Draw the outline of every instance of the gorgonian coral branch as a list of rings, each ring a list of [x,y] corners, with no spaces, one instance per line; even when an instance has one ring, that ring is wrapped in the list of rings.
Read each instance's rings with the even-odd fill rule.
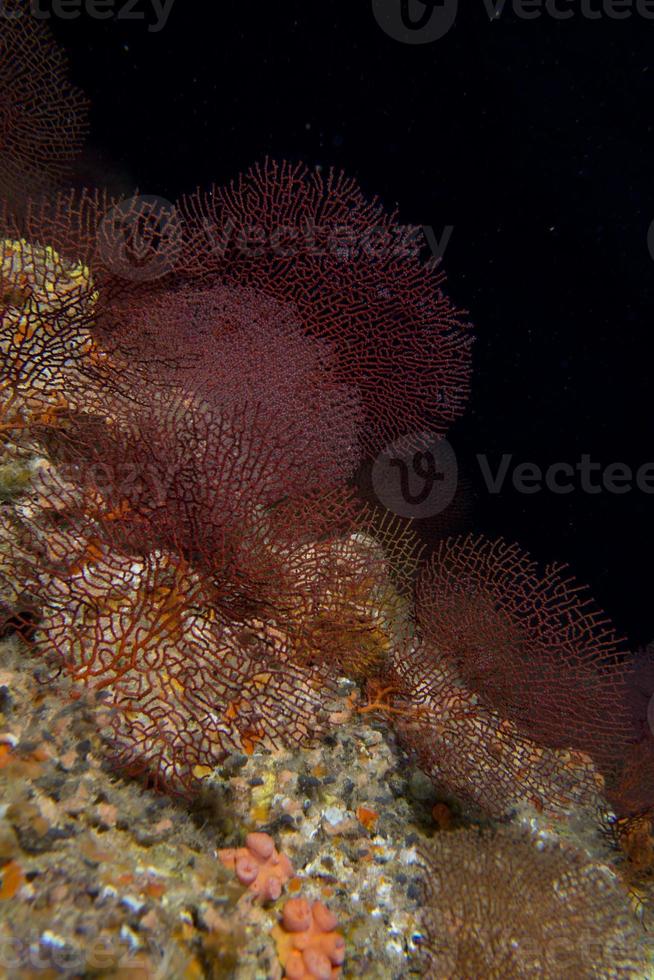
[[[392,719],[401,741],[416,757],[419,765],[431,778],[439,791],[454,799],[479,808],[483,813],[499,818],[507,816],[523,804],[539,810],[558,811],[582,807],[593,811],[602,805],[605,781],[589,754],[571,748],[559,749],[548,747],[527,737],[513,721],[494,710],[465,685],[454,664],[427,640],[412,647],[397,650],[386,676],[392,695]]]
[[[115,516],[74,509],[78,492],[62,486],[57,519],[49,527],[46,514],[35,523],[16,518],[2,526],[3,550],[8,556],[8,577],[20,582],[14,604],[35,614],[36,628],[32,646],[55,667],[64,670],[77,684],[96,694],[104,693],[113,760],[130,773],[142,772],[171,790],[185,790],[209,772],[231,751],[251,752],[258,743],[268,746],[308,742],[323,731],[330,712],[342,707],[335,670],[322,665],[302,665],[292,658],[291,637],[269,617],[243,610],[227,615],[218,604],[224,595],[225,583],[218,585],[205,569],[198,571],[179,553],[155,549],[144,555],[128,553]],[[57,494],[55,481],[48,492],[51,505]]]
[[[4,0],[2,12],[2,28],[0,42],[0,196],[14,207],[21,206],[28,195],[49,190],[66,176],[72,160],[80,150],[87,131],[88,102],[80,91],[70,84],[67,61],[64,54],[55,43],[44,23],[33,16],[30,3],[25,0]]]

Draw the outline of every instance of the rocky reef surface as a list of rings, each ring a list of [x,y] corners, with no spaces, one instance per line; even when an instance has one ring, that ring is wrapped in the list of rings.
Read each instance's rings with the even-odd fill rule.
[[[0,646],[0,859],[3,864],[0,891],[0,943],[4,974],[9,977],[218,978],[275,980],[283,975],[272,933],[289,896],[322,901],[335,916],[347,949],[342,977],[400,978],[423,975],[424,964],[420,954],[423,901],[421,849],[436,833],[443,842],[456,826],[485,824],[439,799],[430,781],[404,756],[388,723],[355,713],[313,748],[234,754],[203,783],[203,792],[195,802],[176,801],[114,773],[105,765],[102,733],[109,721],[102,700],[76,696],[65,679],[43,681],[41,661],[32,658],[23,642],[14,635]],[[268,832],[295,870],[278,901],[261,904],[220,858],[220,849],[242,845],[247,832]],[[554,837],[583,850],[593,864],[613,864],[617,855],[590,815],[576,814],[553,821],[526,810],[512,820],[543,838]],[[647,894],[641,890],[633,915],[646,916]]]

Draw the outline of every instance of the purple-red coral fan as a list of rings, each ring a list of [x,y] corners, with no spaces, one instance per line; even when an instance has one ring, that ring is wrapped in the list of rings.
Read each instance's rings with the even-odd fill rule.
[[[2,21],[0,37],[0,196],[13,206],[21,206],[30,194],[49,190],[63,179],[68,172],[71,161],[81,149],[87,128],[88,105],[85,97],[69,82],[67,61],[62,51],[58,48],[44,23],[33,16],[30,3],[25,0],[4,0],[1,13]]]
[[[610,772],[620,762],[625,746],[634,740],[634,727],[627,704],[626,679],[628,671],[627,656],[611,623],[577,582],[560,566],[550,565],[540,574],[535,562],[516,545],[470,536],[442,543],[423,572],[418,585],[417,616],[423,635],[436,650],[455,666],[467,687],[487,706],[514,723],[523,735],[551,748],[581,750]]]
[[[33,491],[4,531],[20,573],[16,601],[37,623],[36,646],[53,651],[73,680],[108,696],[116,756],[134,771],[140,766],[165,785],[184,786],[237,747],[250,752],[258,742],[300,741],[318,733],[338,702],[338,672],[360,677],[381,673],[393,647],[406,639],[407,568],[411,566],[411,537],[388,521],[374,520],[346,484],[363,458],[390,438],[429,426],[441,432],[461,409],[468,391],[470,329],[442,293],[442,277],[421,263],[411,235],[344,177],[312,175],[302,168],[267,163],[227,190],[185,200],[177,209],[173,247],[161,254],[157,206],[138,198],[118,203],[101,194],[63,195],[3,220],[2,269],[8,285],[0,335],[10,386],[21,404],[7,431],[38,441],[54,467],[49,486]],[[133,231],[135,254],[124,244]]]
[[[627,678],[627,701],[635,732],[633,743],[627,747],[619,775],[610,789],[610,800],[619,816],[627,818],[646,814],[650,820],[654,814],[654,645],[650,644],[635,654],[630,663]]]
[[[0,524],[0,539],[13,576],[2,580],[3,594],[13,587],[16,607],[23,610],[27,622],[37,621],[32,646],[56,670],[65,672],[80,689],[103,696],[111,760],[130,774],[146,774],[150,781],[176,792],[186,792],[231,752],[252,752],[256,745],[301,744],[326,732],[329,711],[343,709],[337,674],[327,666],[302,664],[293,655],[292,619],[265,603],[265,592],[248,592],[239,567],[227,570],[224,556],[217,556],[214,568],[197,568],[175,549],[128,550],[132,535],[125,534],[123,511],[107,512],[101,493],[89,498],[89,489],[62,483],[57,475],[45,469],[35,494]],[[46,504],[38,511],[40,496]]]
[[[444,274],[421,260],[413,229],[399,226],[396,215],[387,215],[378,201],[368,202],[354,181],[342,175],[311,173],[303,167],[267,162],[225,189],[219,188],[182,200],[162,226],[156,203],[137,197],[120,203],[102,194],[62,195],[44,204],[32,205],[20,219],[3,219],[2,237],[50,247],[64,260],[86,265],[95,290],[91,304],[62,295],[57,316],[65,333],[85,327],[104,354],[117,356],[113,374],[104,363],[103,385],[117,384],[126,361],[149,362],[182,371],[189,356],[204,341],[202,354],[211,364],[212,323],[201,307],[212,307],[217,318],[225,320],[218,307],[231,292],[235,302],[253,306],[252,321],[261,324],[277,319],[282,332],[291,325],[313,343],[306,372],[317,360],[328,363],[332,397],[344,398],[361,423],[357,443],[363,453],[379,452],[391,439],[428,430],[442,434],[464,409],[469,389],[472,334],[468,323],[443,292]],[[9,342],[7,354],[22,364],[35,347],[31,335],[16,352]],[[77,370],[97,378],[99,363],[73,357]],[[132,233],[138,239],[131,278],[126,240]],[[49,289],[49,304],[54,308],[62,280]],[[60,330],[50,339],[53,352],[61,347]],[[348,469],[354,451],[346,451],[342,468]],[[256,384],[267,384],[264,370]],[[157,274],[144,275],[149,263]],[[48,358],[38,345],[37,358]]]
[[[559,750],[545,746],[525,736],[514,722],[487,706],[478,694],[466,687],[454,664],[427,641],[396,652],[387,677],[394,693],[394,722],[401,741],[414,755],[439,792],[457,801],[477,808],[487,815],[501,819],[525,803],[538,810],[566,810],[574,806],[593,809],[601,805],[604,780],[587,754],[566,748]]]
[[[336,376],[344,385],[357,387],[365,414],[365,447],[376,452],[396,437],[426,429],[443,433],[465,406],[469,387],[471,334],[467,322],[443,292],[444,274],[421,262],[414,228],[399,225],[396,214],[387,214],[378,200],[368,201],[354,180],[342,174],[311,172],[303,165],[268,162],[252,169],[226,188],[216,187],[180,202],[180,209],[192,240],[179,269],[182,276],[255,289],[293,307],[307,334],[329,345],[337,358]]]
[[[443,541],[419,575],[416,596],[417,635],[413,643],[395,651],[386,676],[394,696],[394,717],[399,735],[441,792],[477,807],[498,818],[527,803],[539,810],[566,810],[574,806],[592,809],[604,806],[607,798],[622,812],[632,812],[646,796],[637,769],[647,755],[630,700],[631,657],[620,645],[612,626],[583,589],[557,565],[540,572],[531,558],[516,545],[469,536]]]
[[[127,370],[140,369],[142,390],[133,392],[132,402],[148,399],[156,413],[160,397],[180,396],[197,404],[203,403],[223,428],[232,427],[253,443],[249,455],[258,457],[259,473],[256,481],[245,469],[239,479],[249,483],[249,492],[267,494],[256,484],[269,482],[272,498],[345,483],[360,458],[359,433],[363,422],[356,383],[346,384],[337,378],[336,349],[307,335],[295,310],[256,290],[217,285],[207,290],[180,289],[115,307],[105,316],[116,360],[119,355]],[[205,469],[209,480],[212,474],[207,459]]]

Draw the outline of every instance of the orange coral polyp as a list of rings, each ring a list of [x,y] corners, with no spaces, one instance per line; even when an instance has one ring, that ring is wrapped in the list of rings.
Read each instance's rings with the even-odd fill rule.
[[[234,870],[239,882],[247,887],[254,897],[262,902],[275,901],[281,896],[283,886],[293,875],[294,871],[290,861],[286,855],[277,851],[273,840],[267,833],[255,832],[247,835],[244,847],[235,849],[231,848],[220,850],[218,856],[225,866]]]
[[[281,923],[274,927],[272,934],[277,944],[279,958],[285,970],[285,976],[290,980],[334,980],[341,975],[341,967],[345,958],[345,941],[342,935],[336,931],[337,919],[321,901],[314,901],[312,905],[305,898],[292,898],[287,901],[283,910]]]
[[[282,917],[282,923],[285,929],[289,932],[303,932],[310,929],[312,916],[311,913],[311,908],[307,900],[303,898],[295,898],[288,901],[285,906]]]

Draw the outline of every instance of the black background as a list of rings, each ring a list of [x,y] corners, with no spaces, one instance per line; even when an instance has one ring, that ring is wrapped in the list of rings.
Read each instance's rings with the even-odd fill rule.
[[[476,328],[473,393],[467,413],[451,432],[451,441],[474,486],[474,526],[519,541],[542,561],[568,561],[635,646],[654,639],[651,562],[654,539],[654,498],[635,490],[627,494],[521,495],[508,485],[498,497],[487,494],[474,455],[513,453],[516,462],[577,462],[584,452],[603,465],[621,461],[635,468],[654,459],[650,389],[654,266],[646,239],[654,214],[654,22],[632,19],[521,20],[507,7],[499,21],[490,23],[481,0],[466,0],[450,33],[433,44],[412,47],[390,39],[377,25],[368,0],[177,0],[165,29],[155,34],[149,0],[138,0],[146,20],[53,19],[51,28],[70,55],[73,77],[92,99],[92,137],[77,178],[170,198],[212,181],[223,182],[265,155],[344,169],[409,223],[455,228],[444,258],[450,292],[456,303],[468,309]]]

